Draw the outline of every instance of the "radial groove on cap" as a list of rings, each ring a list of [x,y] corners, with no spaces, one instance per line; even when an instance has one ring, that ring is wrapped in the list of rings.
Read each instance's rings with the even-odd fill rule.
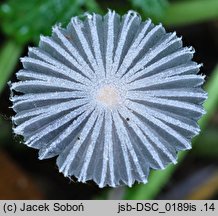
[[[208,95],[201,89],[204,82],[204,76],[198,74],[201,65],[192,61],[194,51],[192,47],[183,47],[181,38],[176,36],[175,32],[167,33],[162,25],[154,25],[150,19],[143,21],[137,13],[130,11],[123,16],[109,10],[105,16],[86,13],[82,20],[77,17],[72,18],[66,29],[62,29],[60,25],[53,26],[53,32],[51,37],[40,36],[39,47],[29,48],[28,56],[21,59],[23,67],[17,74],[18,82],[12,83],[11,88],[16,94],[12,96],[13,108],[16,114],[12,119],[15,125],[14,132],[24,137],[24,144],[39,150],[39,159],[49,158],[57,156],[57,164],[61,173],[68,177],[75,176],[81,183],[92,179],[101,187],[108,185],[114,187],[121,185],[131,186],[136,181],[146,183],[150,169],[163,169],[170,163],[176,163],[178,151],[191,148],[191,139],[200,132],[197,122],[205,112],[202,105]]]

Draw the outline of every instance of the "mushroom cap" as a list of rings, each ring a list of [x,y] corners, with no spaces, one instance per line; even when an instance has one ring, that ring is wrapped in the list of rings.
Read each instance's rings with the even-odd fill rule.
[[[163,169],[170,163],[177,163],[177,152],[191,148],[191,139],[200,132],[197,122],[205,112],[202,105],[208,95],[201,89],[204,82],[204,76],[198,74],[200,65],[192,61],[194,51],[192,47],[183,47],[181,38],[176,36],[176,33],[167,33],[162,25],[154,25],[150,19],[142,21],[140,16],[133,10],[122,16],[111,10],[104,16],[96,14],[86,14],[81,18],[73,17],[67,27],[63,28],[59,25],[54,26],[51,37],[40,36],[39,47],[29,48],[28,56],[21,59],[23,67],[17,74],[18,82],[12,83],[11,90],[15,93],[11,98],[16,115],[12,118],[14,125],[14,133],[24,136],[24,144],[33,148],[39,149],[39,159],[49,158],[57,156],[57,164],[60,172],[69,177],[74,176],[80,181],[94,180],[101,188],[107,185],[114,187],[121,185],[131,186],[136,181],[146,183],[150,169]]]

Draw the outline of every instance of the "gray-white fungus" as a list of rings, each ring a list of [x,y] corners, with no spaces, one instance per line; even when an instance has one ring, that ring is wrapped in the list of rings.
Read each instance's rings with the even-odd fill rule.
[[[58,25],[53,28],[52,37],[41,36],[39,47],[29,48],[28,56],[21,59],[24,69],[17,72],[18,82],[12,83],[11,88],[16,93],[11,99],[13,103],[13,108],[16,113],[12,120],[15,125],[14,132],[23,136],[26,145],[39,150],[39,159],[49,158],[57,156],[57,163],[60,172],[69,177],[74,176],[80,181],[94,180],[101,187],[108,185],[114,187],[122,184],[130,186],[136,181],[146,183],[150,169],[163,169],[170,163],[176,163],[178,151],[191,148],[191,138],[199,133],[199,128],[197,121],[205,112],[202,105],[207,95],[201,88],[205,77],[197,74],[201,65],[191,60],[194,52],[193,48],[183,47],[181,39],[175,33],[167,33],[162,25],[154,25],[150,19],[143,21],[137,13],[130,11],[122,17],[114,11],[109,11],[105,16],[94,14],[85,14],[82,19],[76,17],[72,18],[66,29],[62,28]]]

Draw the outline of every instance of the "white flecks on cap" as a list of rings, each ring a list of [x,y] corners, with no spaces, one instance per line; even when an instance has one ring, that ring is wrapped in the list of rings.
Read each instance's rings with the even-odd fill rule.
[[[13,108],[16,114],[12,119],[15,125],[14,132],[24,137],[24,143],[33,148],[39,149],[39,159],[49,158],[57,156],[57,164],[61,172],[67,177],[75,176],[81,183],[92,179],[101,187],[107,186],[115,187],[121,185],[131,186],[135,181],[146,183],[150,169],[164,169],[168,164],[177,162],[177,151],[191,149],[191,139],[200,132],[197,122],[205,112],[202,105],[208,95],[201,89],[204,82],[204,76],[198,74],[201,65],[192,61],[194,51],[192,47],[183,47],[182,38],[177,36],[175,32],[167,33],[162,25],[154,25],[150,19],[143,21],[139,15],[133,10],[122,16],[110,9],[105,16],[87,13],[83,17],[83,21],[77,17],[73,17],[65,30],[59,25],[54,26],[51,37],[40,36],[39,47],[29,48],[28,56],[20,59],[24,68],[17,72],[17,77],[19,81],[11,84]]]

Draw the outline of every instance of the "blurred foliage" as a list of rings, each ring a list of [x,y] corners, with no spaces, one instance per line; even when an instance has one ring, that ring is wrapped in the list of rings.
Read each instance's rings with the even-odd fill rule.
[[[17,62],[22,50],[22,47],[18,45],[12,41],[8,41],[2,48],[0,54],[0,70],[1,74],[0,79],[0,95],[10,77],[12,72],[14,71],[14,67],[16,66]]]
[[[173,4],[165,10],[165,14],[161,18],[161,22],[165,25],[171,26],[186,25],[190,24],[209,20],[213,19],[218,18],[218,0],[182,0],[184,1],[179,1]]]
[[[72,16],[78,15],[88,11],[102,13],[107,10],[107,8],[101,9],[100,1],[92,0],[33,0],[29,1],[23,0],[9,0],[0,5],[0,16],[1,22],[0,24],[3,31],[6,35],[20,43],[25,43],[29,41],[33,41],[37,43],[39,39],[39,35],[42,34],[49,35],[51,32],[51,27],[56,23],[62,23],[64,27],[69,21]],[[210,19],[218,16],[218,0],[202,0],[180,1],[172,3],[167,0],[125,0],[131,5],[127,5],[127,7],[137,10],[145,17],[149,17],[153,19],[154,22],[162,22],[167,25],[179,25],[197,21]]]
[[[150,17],[154,19],[162,17],[169,4],[167,0],[129,0],[131,3],[133,7],[133,8],[138,9],[143,13],[147,15],[146,16]]]
[[[19,42],[24,43],[31,40],[38,42],[39,36],[41,34],[49,34],[51,31],[51,26],[58,22],[63,24],[67,24],[71,17],[75,15],[83,13],[85,11],[91,11],[100,12],[100,9],[97,3],[93,0],[33,0],[29,1],[23,0],[10,0],[0,6],[0,13],[1,23],[3,30],[6,34],[14,39]]]
[[[10,0],[0,6],[0,15],[2,28],[5,33],[19,42],[24,43],[31,40],[38,42],[39,36],[40,34],[44,34],[48,35],[51,31],[51,26],[58,22],[66,25],[69,21],[72,16],[80,14],[87,11],[92,12],[92,11],[100,13],[103,12],[99,5],[95,0],[33,0],[29,1],[23,0]],[[138,9],[142,12],[148,17],[156,18],[162,16],[168,4],[167,0],[129,0],[134,9]]]
[[[217,128],[212,127],[210,128],[205,130],[203,134],[201,134],[201,136],[197,144],[197,145],[194,146],[193,149],[192,153],[195,155],[202,156],[200,157],[210,159],[212,158],[217,159],[218,153],[218,149],[217,145],[218,137]],[[206,144],[207,148],[205,148],[205,146]]]

